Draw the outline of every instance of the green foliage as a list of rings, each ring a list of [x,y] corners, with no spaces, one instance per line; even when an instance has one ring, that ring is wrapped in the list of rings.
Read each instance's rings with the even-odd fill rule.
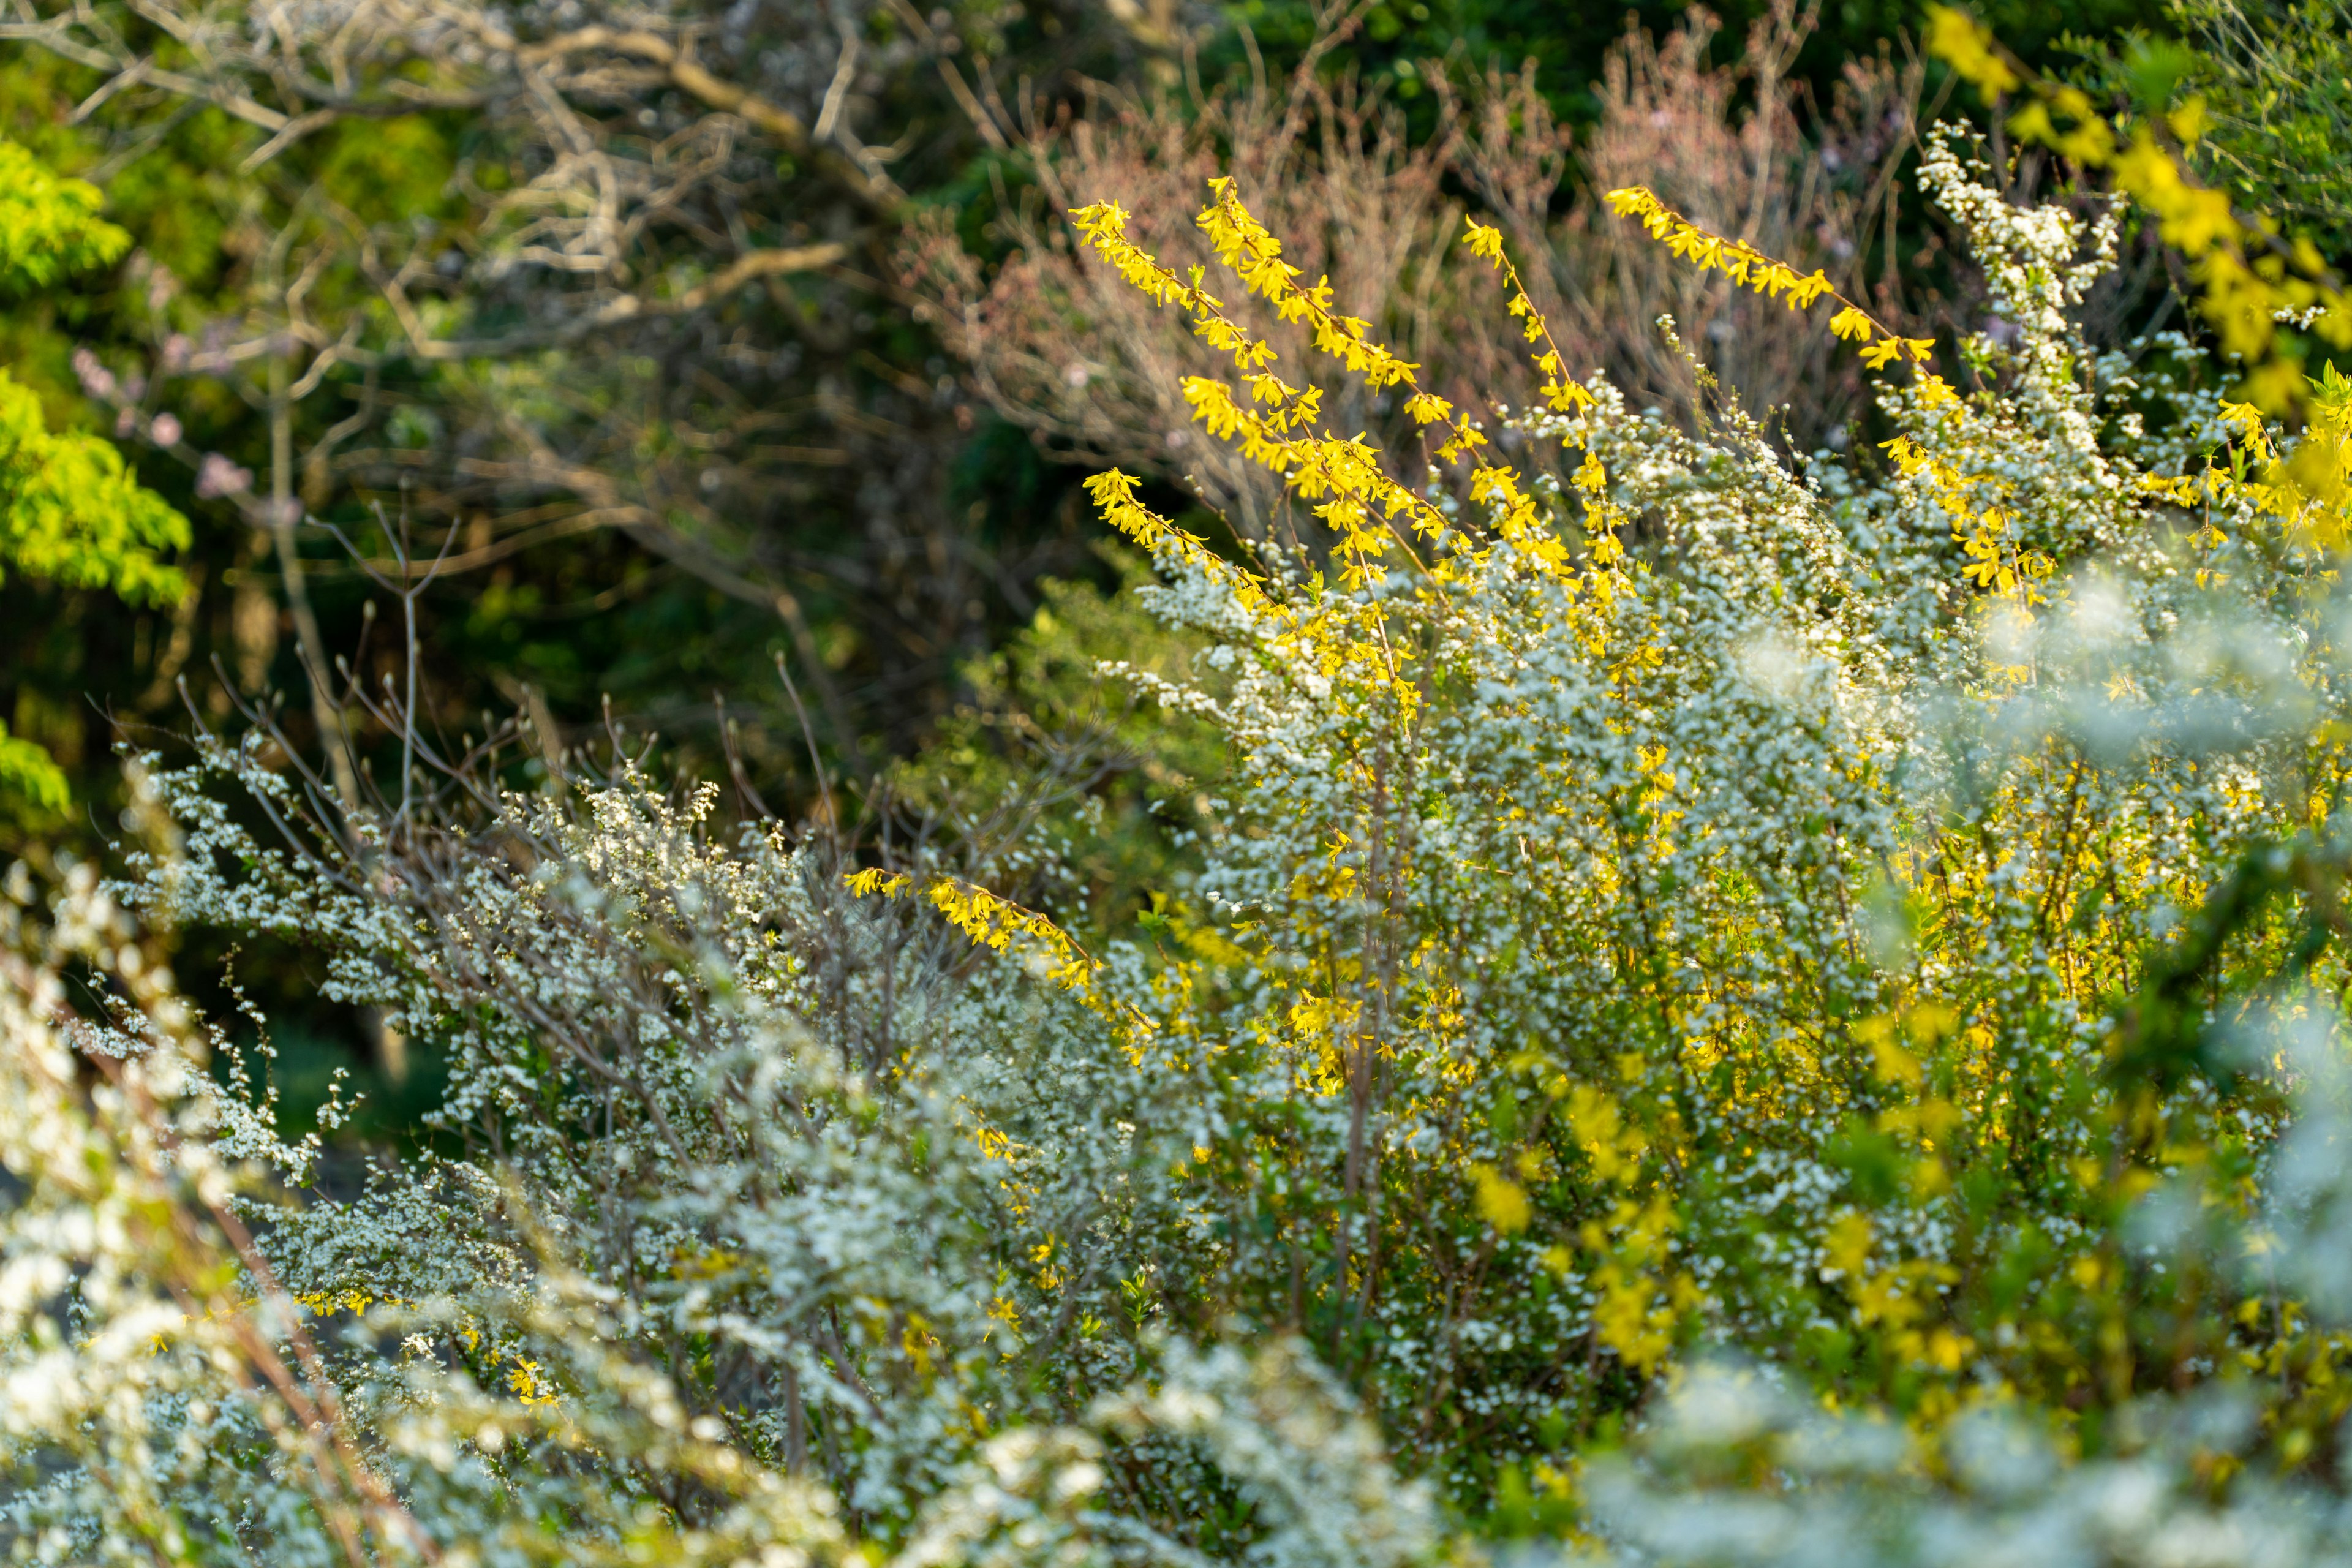
[[[1356,70],[1425,112],[1433,107],[1426,81],[1433,69],[1534,67],[1539,89],[1565,119],[1587,124],[1597,115],[1601,61],[1629,24],[1662,34],[1693,7],[1685,0],[1638,0],[1635,4],[1601,6],[1561,5],[1548,0],[1381,0],[1366,9],[1360,29],[1328,58],[1332,70]],[[1847,61],[1921,35],[1929,0],[1831,0],[1815,13],[1818,26],[1793,66],[1825,96]],[[2036,61],[2061,56],[2069,37],[2104,37],[2160,19],[2163,0],[2005,0],[1984,9],[2004,39]],[[1307,0],[1233,0],[1224,9],[1234,25],[1250,28],[1272,69],[1292,63],[1312,45],[1320,9]],[[1725,21],[1727,40],[1741,37],[1748,23],[1774,9],[1769,0],[1736,0],[1706,8]],[[1213,58],[1228,70],[1247,70],[1241,46],[1229,35],[1220,37]]]
[[[2136,96],[2154,110],[2201,96],[2209,117],[2198,148],[2199,161],[2242,205],[2280,218],[2293,232],[2306,234],[2338,263],[2352,258],[2352,175],[2341,154],[2352,139],[2352,5],[2334,0],[2175,0],[2174,16],[2189,47],[2140,44],[2122,58]]]
[[[0,371],[0,565],[68,587],[110,589],[135,604],[164,603],[185,591],[184,581],[158,557],[160,552],[188,546],[186,520],[131,477],[119,452],[104,441],[75,432],[51,432],[36,393]],[[18,291],[48,289],[72,273],[120,260],[131,242],[127,232],[98,216],[101,195],[85,181],[58,177],[18,144],[0,139],[0,287]]]
[[[85,434],[48,430],[37,395],[0,370],[0,563],[41,580],[72,588],[109,590],[135,604],[165,604],[187,590],[184,577],[163,560],[163,552],[187,547],[191,537],[185,518],[136,479],[112,444]]]
[[[111,444],[84,433],[51,430],[37,394],[0,369],[0,581],[9,571],[67,589],[111,591],[131,604],[164,605],[187,593],[187,583],[164,556],[191,543],[188,522],[175,509],[140,484]],[[114,262],[130,242],[126,232],[97,217],[100,195],[86,182],[55,177],[20,146],[0,140],[0,288],[44,289],[71,272]],[[64,775],[41,748],[0,728],[0,800],[14,795],[50,812],[63,808],[68,793]]]
[[[71,272],[115,263],[128,247],[131,238],[124,230],[98,217],[103,198],[95,187],[81,180],[61,178],[40,164],[27,150],[12,142],[0,140],[0,288],[18,290],[48,287]]]
[[[36,744],[7,733],[5,724],[0,724],[0,804],[29,803],[37,811],[52,814],[62,812],[68,801],[68,788],[63,773],[47,752]]]

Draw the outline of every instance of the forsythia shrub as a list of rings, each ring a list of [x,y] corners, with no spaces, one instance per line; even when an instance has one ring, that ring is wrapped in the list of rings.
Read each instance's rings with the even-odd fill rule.
[[[1400,1564],[1475,1555],[1498,1536],[1619,1562],[2315,1562],[2343,1553],[2338,1436],[2352,1402],[2352,1078],[2346,1057],[2344,751],[2352,739],[2340,491],[2293,477],[2340,467],[2345,388],[2324,383],[2295,440],[2221,393],[2185,339],[2100,353],[2070,323],[2114,256],[2119,216],[2018,208],[1947,133],[1920,179],[1972,244],[2009,334],[1966,339],[1955,375],[1857,304],[1628,190],[1613,205],[1691,260],[1809,310],[1883,373],[1884,453],[1789,460],[1734,404],[1685,429],[1562,363],[1492,230],[1468,237],[1526,330],[1549,405],[1482,425],[1298,278],[1226,181],[1200,219],[1239,288],[1163,271],[1106,205],[1076,215],[1094,251],[1236,364],[1186,389],[1200,423],[1279,474],[1318,547],[1235,562],[1148,508],[1124,474],[1093,482],[1105,518],[1160,563],[1142,602],[1192,643],[1196,679],[1112,662],[1099,671],[1219,736],[1230,763],[1185,831],[1197,867],[1132,939],[1089,947],[919,844],[851,869],[823,837],[711,827],[712,789],[666,797],[634,769],[537,794],[403,791],[395,809],[344,809],[251,743],[131,761],[144,813],[126,883],[11,884],[0,1145],[14,1180],[0,1263],[0,1531],[21,1556],[61,1560]],[[285,933],[325,951],[328,990],[446,1055],[446,1154],[375,1166],[357,1193],[313,1184],[319,1148],[278,1142],[225,1028],[190,1016],[132,920]],[[1412,484],[1321,421],[1321,391],[1252,332],[1253,299],[1433,433],[1439,466]],[[1570,485],[1523,480],[1504,458],[1531,442],[1570,447]]]

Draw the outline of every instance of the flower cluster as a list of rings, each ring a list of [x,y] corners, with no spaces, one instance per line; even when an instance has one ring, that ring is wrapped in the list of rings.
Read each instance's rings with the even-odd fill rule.
[[[1924,344],[1828,323],[1906,380],[1881,387],[1884,447],[1793,459],[1737,410],[1680,426],[1567,371],[1494,230],[1473,228],[1554,391],[1487,434],[1462,415],[1411,480],[1363,440],[1323,432],[1324,393],[1276,378],[1263,337],[1129,242],[1116,207],[1076,215],[1097,256],[1234,359],[1249,392],[1204,382],[1200,419],[1281,472],[1317,542],[1238,563],[1149,509],[1117,471],[1091,486],[1108,524],[1157,553],[1141,607],[1196,644],[1197,684],[1105,659],[1098,671],[1221,736],[1229,764],[1197,804],[1184,866],[1139,925],[1089,944],[927,840],[857,869],[828,832],[719,826],[709,787],[664,794],[630,765],[524,795],[467,773],[451,805],[336,811],[250,745],[202,738],[188,766],[134,757],[142,837],[122,886],[10,890],[0,1146],[19,1189],[0,1222],[0,1506],[29,1556],[305,1561],[1412,1564],[1517,1535],[1622,1562],[2157,1561],[2189,1531],[2214,1564],[2315,1557],[2338,1527],[2336,1452],[2352,1402],[2352,1079],[2343,1024],[2352,637],[2328,516],[2345,446],[2340,412],[2290,434],[2210,387],[2185,339],[2099,351],[2075,321],[2115,253],[2116,216],[2023,209],[1946,132],[1920,162],[1924,189],[1975,248],[2010,336],[1963,339],[1970,391],[1926,371]],[[317,1146],[282,1143],[138,940],[132,921],[271,932],[318,949],[327,988],[446,1060],[440,1149],[297,1198]],[[1418,393],[1415,372],[1308,287],[1223,181],[1199,221],[1243,286],[1375,390]],[[1627,197],[1669,244],[1785,298],[1808,280]],[[110,977],[105,1017],[75,1015],[59,975],[69,960]],[[1480,453],[1569,451],[1558,485]]]

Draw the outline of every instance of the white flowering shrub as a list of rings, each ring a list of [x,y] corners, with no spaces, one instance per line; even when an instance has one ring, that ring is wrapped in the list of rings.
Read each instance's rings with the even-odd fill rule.
[[[2095,353],[2072,323],[2114,256],[2116,218],[2014,208],[1947,137],[1921,176],[1981,259],[2006,335],[1963,342],[1966,389],[1847,300],[1828,324],[1883,372],[1884,445],[1792,462],[1732,402],[1682,426],[1570,374],[1490,229],[1470,231],[1525,321],[1549,406],[1479,426],[1294,275],[1225,182],[1200,221],[1244,288],[1432,432],[1438,464],[1416,488],[1342,437],[1228,305],[1133,247],[1116,207],[1076,215],[1095,252],[1238,365],[1185,389],[1202,425],[1280,475],[1316,547],[1234,562],[1148,510],[1123,474],[1094,481],[1108,521],[1160,561],[1148,609],[1194,641],[1201,683],[1115,661],[1101,673],[1221,735],[1231,765],[1197,816],[1196,871],[1100,952],[919,845],[855,870],[829,837],[715,827],[712,790],[668,797],[625,765],[604,783],[338,810],[252,745],[201,740],[192,766],[133,759],[152,820],[121,886],[12,887],[0,1346],[0,1531],[28,1560],[1412,1564],[1530,1535],[1559,1551],[1645,1562],[2306,1562],[2335,1547],[2339,1428],[2352,1398],[2344,990],[2346,640],[2334,500],[2280,469],[2335,448],[2338,405],[2322,403],[2297,447],[2209,389],[2185,340]],[[325,954],[328,991],[446,1056],[446,1153],[378,1167],[357,1196],[300,1192],[317,1146],[277,1140],[217,1027],[189,1016],[131,922],[281,933]],[[1633,192],[1612,202],[1679,252],[1804,310],[1831,290]],[[1502,457],[1532,442],[1568,447],[1570,486],[1524,481]]]

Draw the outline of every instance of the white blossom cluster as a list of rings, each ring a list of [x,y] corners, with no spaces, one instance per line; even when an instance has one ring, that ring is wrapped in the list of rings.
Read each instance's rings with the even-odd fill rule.
[[[971,1559],[1202,1563],[1199,1551],[1155,1526],[1213,1493],[1247,1513],[1257,1554],[1300,1568],[1419,1561],[1436,1537],[1425,1490],[1391,1474],[1377,1435],[1330,1376],[1291,1344],[1196,1352],[1133,1320],[1123,1352],[1097,1346],[1092,1322],[1039,1323],[1004,1267],[1051,1215],[1108,1237],[1137,1218],[1118,1190],[1133,1158],[1130,1123],[1088,1144],[1090,1106],[1043,1107],[1006,1064],[971,1064],[951,1090],[928,1072],[881,1104],[830,1047],[750,1002],[712,1029],[704,1097],[609,1105],[600,1178],[552,1118],[508,1142],[502,1158],[441,1162],[384,1178],[361,1200],[291,1208],[263,1201],[257,1177],[301,1172],[312,1150],[280,1146],[199,1065],[207,1048],[161,967],[142,964],[130,918],[84,867],[41,909],[21,873],[8,888],[9,985],[0,988],[0,1125],[10,1183],[0,1248],[0,1541],[29,1561],[879,1563],[883,1526],[908,1566]],[[643,796],[582,855],[609,876],[598,918],[626,920],[614,884],[662,872],[670,899],[700,873],[705,921],[747,888],[716,855],[681,859],[680,819]],[[1095,1364],[1100,1397],[1036,1384],[1037,1344],[1073,1341],[1048,1367]],[[171,863],[179,910],[207,898],[200,831]],[[732,973],[781,994],[805,981],[794,959],[763,951]],[[112,1016],[78,1014],[73,967],[120,988]],[[501,1035],[467,1036],[469,1069],[500,1081]],[[990,1033],[1032,1039],[1057,1026],[1034,1007]],[[501,965],[528,956],[511,931],[478,952]],[[536,977],[539,1005],[593,1012]],[[983,1152],[967,1148],[984,1110],[997,1115]],[[759,894],[790,900],[787,859]],[[634,1222],[614,1240],[599,1222],[625,1205]],[[1108,1280],[1104,1303],[1150,1298]],[[108,1064],[95,1089],[76,1058]],[[1125,1474],[1146,1453],[1161,1474]]]

